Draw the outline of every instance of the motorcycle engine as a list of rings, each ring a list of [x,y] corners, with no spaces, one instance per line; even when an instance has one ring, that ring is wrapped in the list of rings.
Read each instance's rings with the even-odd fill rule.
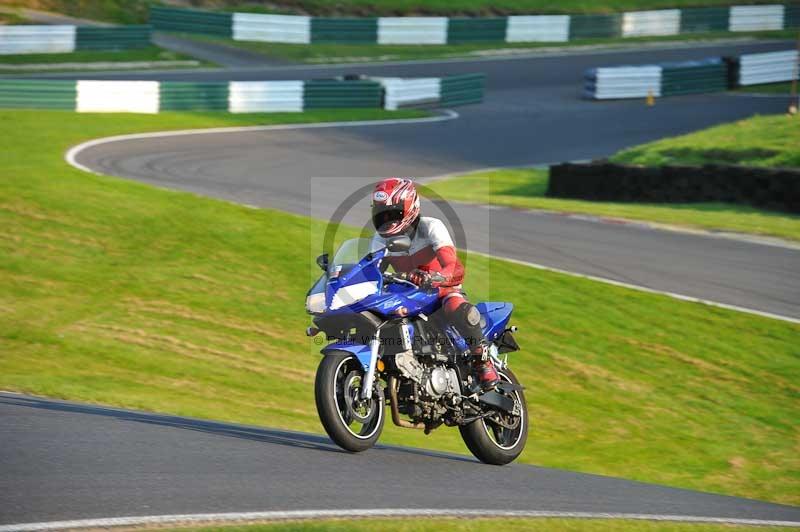
[[[459,377],[455,370],[441,365],[431,366],[425,366],[419,362],[411,350],[395,354],[395,364],[405,376],[419,384],[422,391],[428,396],[434,399],[438,399],[444,395],[458,395],[460,391]]]

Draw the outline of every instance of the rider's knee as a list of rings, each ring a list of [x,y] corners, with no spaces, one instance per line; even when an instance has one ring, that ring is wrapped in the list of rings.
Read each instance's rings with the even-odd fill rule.
[[[456,308],[454,315],[454,321],[467,327],[471,328],[479,325],[480,321],[480,314],[477,308],[469,302],[464,301]]]

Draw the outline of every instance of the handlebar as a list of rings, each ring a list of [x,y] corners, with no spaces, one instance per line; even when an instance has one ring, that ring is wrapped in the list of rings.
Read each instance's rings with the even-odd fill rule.
[[[408,273],[392,273],[384,272],[383,275],[385,281],[392,282],[399,282],[411,285],[412,286],[417,287],[417,285],[408,280]]]
[[[392,273],[384,272],[383,275],[385,281],[390,282],[398,282],[410,285],[415,287],[422,288],[430,288],[429,283],[425,283],[426,287],[419,287],[414,283],[408,280],[408,274],[403,272],[399,273]],[[441,274],[434,272],[430,277],[430,282],[442,282],[446,279]]]

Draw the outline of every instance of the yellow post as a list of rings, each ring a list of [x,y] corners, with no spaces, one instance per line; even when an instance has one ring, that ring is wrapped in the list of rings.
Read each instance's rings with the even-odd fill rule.
[[[654,97],[653,92],[652,90],[648,90],[648,93],[646,99],[646,104],[648,107],[652,107],[654,105],[655,101]]]

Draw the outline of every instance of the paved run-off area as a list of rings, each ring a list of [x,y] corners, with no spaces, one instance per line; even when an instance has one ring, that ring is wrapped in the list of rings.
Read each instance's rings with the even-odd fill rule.
[[[608,477],[523,465],[499,467],[481,465],[471,458],[408,448],[382,446],[363,454],[349,454],[337,448],[324,436],[94,406],[0,393],[3,445],[0,449],[0,524],[124,516],[302,509],[413,508],[519,510],[645,514],[800,522],[800,508],[659,486]]]

